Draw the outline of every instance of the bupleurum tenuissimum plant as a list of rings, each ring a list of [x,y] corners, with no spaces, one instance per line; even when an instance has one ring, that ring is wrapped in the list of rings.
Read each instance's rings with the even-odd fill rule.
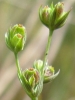
[[[64,25],[67,18],[70,12],[70,10],[67,12],[65,12],[63,11],[64,3],[60,2],[55,5],[53,3],[49,6],[51,7],[45,6],[43,9],[42,5],[39,10],[39,16],[42,23],[49,29],[49,33],[48,40],[44,56],[44,59],[42,60],[38,60],[34,61],[33,65],[34,66],[30,68],[23,71],[21,69],[19,64],[18,55],[19,52],[24,49],[24,47],[26,40],[26,30],[24,26],[20,24],[17,24],[12,27],[10,27],[8,31],[5,35],[5,39],[7,47],[14,53],[16,62],[18,77],[26,92],[31,99],[32,100],[38,100],[38,97],[42,91],[43,87],[43,84],[46,83],[50,82],[52,80],[56,77],[57,77],[60,71],[60,69],[55,75],[55,72],[54,67],[50,66],[47,62],[47,58],[49,51],[51,41],[52,37],[52,35],[54,31],[55,30],[63,26]]]

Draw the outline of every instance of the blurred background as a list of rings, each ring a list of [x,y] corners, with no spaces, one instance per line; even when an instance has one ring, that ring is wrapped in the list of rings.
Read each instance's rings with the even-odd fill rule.
[[[13,53],[6,47],[5,40],[4,36],[10,26],[12,26],[16,24],[22,24],[26,27],[27,33],[27,38],[25,46],[25,48],[21,53],[20,51],[19,56],[20,64],[23,70],[29,67],[32,67],[34,60],[41,59],[43,59],[43,55],[45,50],[45,48],[47,41],[48,34],[48,30],[41,22],[39,18],[38,11],[40,5],[44,5],[42,6],[48,5],[48,7],[51,3],[53,1],[54,4],[60,1],[59,0],[0,0],[0,100],[30,100],[30,99],[25,92],[18,79],[17,75],[17,71],[15,63],[15,59]],[[61,70],[59,76],[50,83],[44,85],[44,88],[39,98],[39,100],[75,100],[75,0],[60,0],[62,2],[64,2],[64,6],[65,6],[64,10],[67,11],[71,8],[72,8],[72,10],[67,20],[65,25],[61,28],[55,31],[54,32],[52,39],[51,47],[50,50],[49,54],[48,59],[49,64],[53,66],[55,68],[56,72],[60,69]]]

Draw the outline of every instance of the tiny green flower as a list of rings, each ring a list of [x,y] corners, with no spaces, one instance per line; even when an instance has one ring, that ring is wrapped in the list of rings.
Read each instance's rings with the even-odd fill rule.
[[[30,69],[27,69],[20,74],[19,78],[22,84],[23,85],[26,92],[30,97],[30,98],[34,98],[39,96],[42,90],[43,86],[42,86],[43,85],[43,81],[41,79],[41,77],[37,69],[33,68],[28,68]],[[41,80],[42,82],[42,85],[41,84]]]
[[[61,4],[60,2],[56,4],[55,7],[56,14],[56,18],[60,17],[63,12],[64,5],[63,1]]]
[[[26,38],[26,31],[25,27],[20,24],[17,24],[15,25],[9,29],[7,33],[5,35],[5,39],[7,47],[15,53],[17,53],[22,50],[23,50]]]
[[[42,5],[39,10],[39,15],[40,19],[44,25],[48,27],[50,30],[54,30],[59,28],[63,26],[65,22],[66,18],[67,20],[68,14],[69,14],[71,10],[70,10],[67,12],[65,12],[63,11],[64,3],[60,2],[55,5],[53,5],[53,3],[49,6],[51,7],[45,6],[43,9]]]
[[[39,71],[40,75],[40,77],[43,73],[43,61],[41,60],[36,60],[35,62],[34,60],[33,68],[37,69]]]
[[[46,83],[51,81],[58,76],[58,75],[60,71],[60,69],[55,75],[55,72],[54,67],[50,66],[46,66],[44,70],[44,81],[42,82]]]
[[[49,20],[51,8],[50,8],[47,6],[46,5],[43,9],[42,7],[42,5],[39,10],[39,13],[40,19],[44,25],[47,25],[45,26],[49,27]]]
[[[27,87],[32,91],[32,88],[36,86],[34,85],[37,85],[39,81],[39,75],[37,70],[33,68],[30,68],[26,70],[23,72],[23,75],[28,86]],[[31,88],[29,88],[29,87],[30,87]]]

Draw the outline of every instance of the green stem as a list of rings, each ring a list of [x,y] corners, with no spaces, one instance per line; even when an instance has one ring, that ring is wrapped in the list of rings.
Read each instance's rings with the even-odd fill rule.
[[[31,95],[27,90],[25,86],[24,76],[23,78],[22,74],[19,62],[18,58],[18,54],[17,53],[13,53],[15,54],[16,63],[17,69],[18,77],[25,90],[30,97]],[[34,100],[39,100],[37,99],[31,99]]]
[[[34,97],[36,98],[32,98],[31,100],[38,100],[38,97]]]
[[[51,42],[53,30],[50,31],[49,29],[49,33],[48,40],[45,53],[44,58],[43,68],[44,67],[45,67],[47,59],[47,57],[48,55]]]
[[[18,74],[19,76],[21,73],[21,71],[18,58],[18,54],[16,52],[15,55],[16,63]]]

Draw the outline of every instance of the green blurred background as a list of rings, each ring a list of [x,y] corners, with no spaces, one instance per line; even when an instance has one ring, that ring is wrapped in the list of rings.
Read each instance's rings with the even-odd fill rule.
[[[19,55],[20,64],[23,70],[27,68],[32,66],[34,61],[35,60],[39,59],[43,59],[43,55],[45,50],[45,48],[47,41],[48,34],[48,30],[40,21],[38,13],[38,10],[40,6],[41,5],[45,6],[46,5],[50,5],[52,1],[55,3],[60,2],[57,0],[0,0],[0,100],[30,100],[30,99],[25,92],[20,83],[17,76],[17,70],[16,68],[14,56],[12,52],[6,47],[5,42],[4,36],[9,27],[14,25],[15,24],[22,24],[26,27],[27,33],[27,39],[26,43],[25,48]],[[75,0],[61,0],[59,1],[64,2],[65,7],[65,11],[68,11],[71,7],[72,9],[72,10],[66,22],[65,26],[55,31],[53,35],[51,46],[48,58],[48,61],[50,65],[54,66],[54,67],[57,72],[59,68],[60,69],[60,73],[58,77],[50,83],[44,85],[44,89],[39,98],[39,100],[75,100]]]

